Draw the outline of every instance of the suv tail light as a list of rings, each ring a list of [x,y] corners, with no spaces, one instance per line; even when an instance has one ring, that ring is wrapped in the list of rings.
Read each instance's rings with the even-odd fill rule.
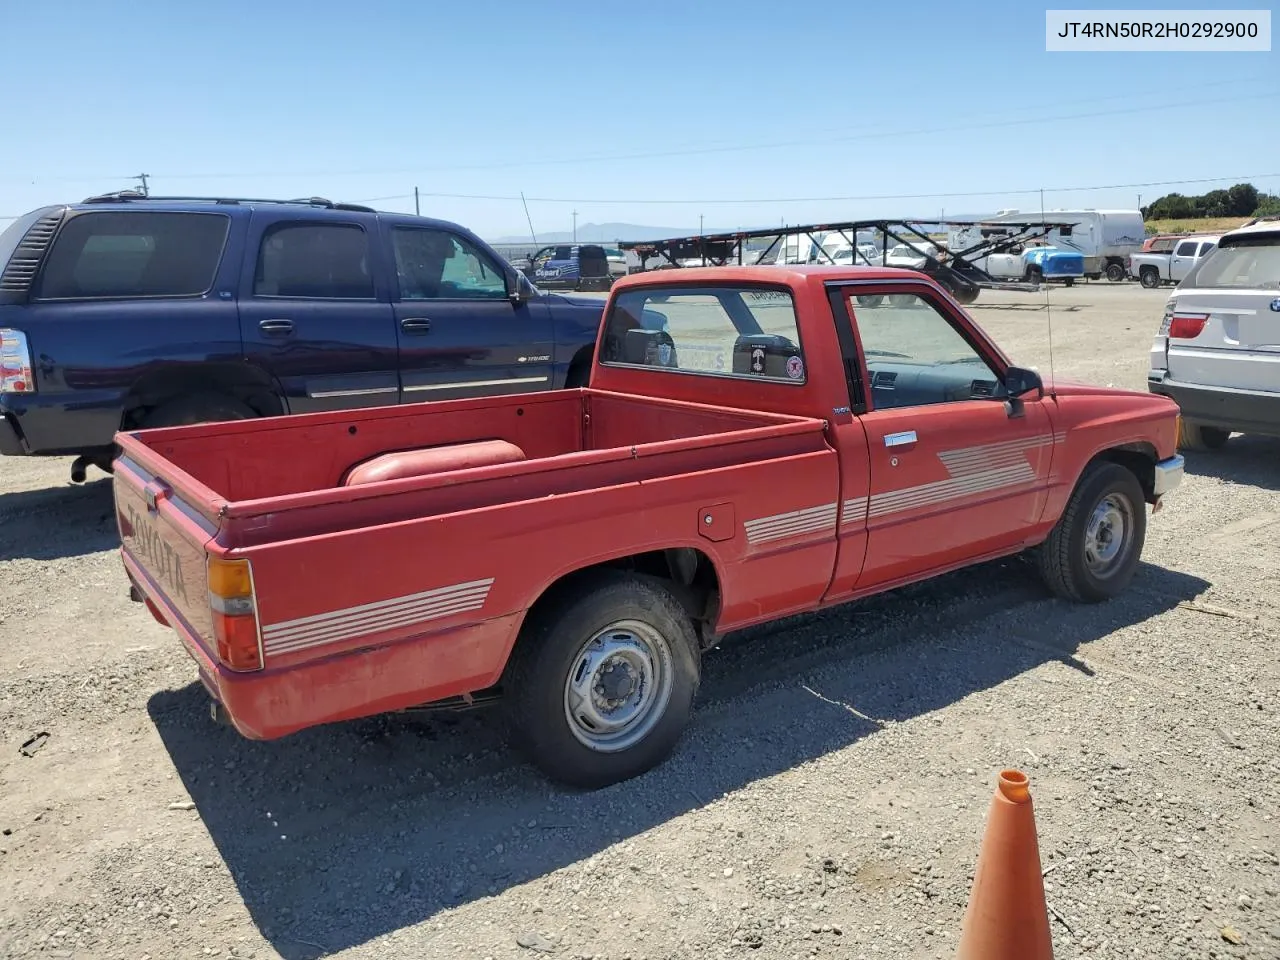
[[[1172,339],[1195,339],[1203,330],[1209,318],[1208,314],[1193,314],[1173,313],[1170,319],[1168,335]]]
[[[218,659],[228,668],[238,671],[252,671],[264,668],[251,566],[247,559],[222,559],[210,557],[207,564],[208,590]]]
[[[22,394],[36,392],[29,347],[26,336],[22,331],[6,328],[0,328],[0,393]]]

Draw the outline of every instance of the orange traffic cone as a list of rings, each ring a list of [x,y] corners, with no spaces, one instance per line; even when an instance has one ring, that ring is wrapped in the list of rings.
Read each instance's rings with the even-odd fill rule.
[[[970,899],[962,924],[956,960],[1053,960],[1053,951],[1028,777],[1018,770],[1003,770],[990,806]]]

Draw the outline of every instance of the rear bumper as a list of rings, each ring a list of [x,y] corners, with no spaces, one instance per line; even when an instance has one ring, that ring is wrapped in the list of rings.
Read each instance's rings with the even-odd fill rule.
[[[1197,424],[1241,432],[1280,435],[1280,393],[1181,383],[1170,379],[1165,371],[1152,371],[1148,375],[1148,391],[1171,398],[1178,404],[1182,417]]]
[[[395,711],[484,689],[498,682],[523,615],[512,614],[444,632],[292,665],[251,672],[233,672],[214,659],[191,628],[123,548],[119,553],[136,594],[151,606],[156,619],[173,629],[197,666],[201,683],[234,728],[249,740],[273,740],[314,726]],[[460,671],[460,665],[477,666],[476,649],[484,651],[481,668]]]

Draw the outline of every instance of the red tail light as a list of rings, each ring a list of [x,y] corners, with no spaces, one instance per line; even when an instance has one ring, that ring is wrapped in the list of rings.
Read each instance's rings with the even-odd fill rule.
[[[218,658],[225,666],[238,671],[250,671],[263,669],[263,662],[252,576],[249,561],[245,559],[222,559],[210,557],[207,562],[209,596]]]
[[[1175,313],[1171,318],[1168,334],[1171,339],[1194,339],[1200,335],[1209,319],[1209,315]]]

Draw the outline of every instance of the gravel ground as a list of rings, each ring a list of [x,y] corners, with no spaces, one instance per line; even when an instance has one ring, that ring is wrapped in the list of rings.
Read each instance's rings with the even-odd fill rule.
[[[1025,561],[1000,561],[849,607],[738,634],[708,658],[695,721],[673,760],[645,777],[590,795],[556,790],[512,756],[484,712],[445,718],[390,717],[344,724],[264,745],[212,724],[192,665],[171,635],[126,597],[106,479],[70,486],[66,460],[4,461],[0,476],[0,955],[112,958],[528,958],[951,957],[997,771],[1012,765],[1030,774],[1057,958],[1280,958],[1280,747],[1277,589],[1280,585],[1278,440],[1239,436],[1217,454],[1189,455],[1186,483],[1151,522],[1143,566],[1128,595],[1103,607],[1077,607],[1047,598]],[[1143,390],[1147,348],[1165,296],[1133,285],[1090,284],[1051,294],[1056,369],[1063,375]],[[1021,363],[1048,367],[1043,300],[1026,294],[985,293],[973,313]]]

